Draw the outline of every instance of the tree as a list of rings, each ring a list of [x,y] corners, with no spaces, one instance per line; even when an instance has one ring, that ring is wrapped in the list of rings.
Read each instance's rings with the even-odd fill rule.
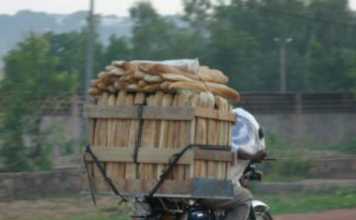
[[[133,27],[133,31],[131,40],[133,53],[136,59],[148,59],[159,60],[166,59],[175,58],[174,48],[177,46],[175,37],[178,32],[177,28],[174,22],[165,19],[157,13],[150,3],[144,2],[140,2],[130,9],[130,15],[134,23]]]
[[[130,44],[129,39],[122,37],[119,38],[113,35],[114,36],[111,36],[109,40],[109,44],[106,49],[104,53],[104,59],[105,64],[109,64],[110,63],[114,60],[126,60],[135,59],[132,56],[133,51]]]
[[[50,42],[46,36],[38,36],[31,34],[27,39],[19,44],[17,48],[9,52],[5,59],[5,76],[0,85],[0,91],[3,97],[2,104],[3,122],[2,120],[1,134],[0,153],[7,171],[18,171],[44,168],[49,165],[46,159],[46,147],[43,142],[42,134],[40,129],[42,112],[41,107],[42,103],[48,98],[57,96],[70,95],[75,87],[77,78],[68,72],[62,71],[58,71],[59,67],[59,59],[52,54]]]
[[[77,78],[81,82],[77,89],[80,94],[83,90],[84,83],[85,63],[86,56],[87,36],[87,32],[85,28],[80,32],[73,32],[58,34],[48,33],[43,36],[48,39],[50,47],[50,53],[58,59],[58,64],[55,69],[60,72],[67,72]],[[104,53],[104,49],[102,44],[98,40],[98,36],[95,36],[95,49],[94,70],[94,74],[102,70],[105,64]]]

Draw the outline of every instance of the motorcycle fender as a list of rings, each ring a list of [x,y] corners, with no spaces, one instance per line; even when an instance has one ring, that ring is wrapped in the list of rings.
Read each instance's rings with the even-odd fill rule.
[[[268,205],[261,201],[257,200],[253,200],[252,203],[252,205],[253,209],[260,208],[264,210],[264,211],[268,211],[270,208]]]

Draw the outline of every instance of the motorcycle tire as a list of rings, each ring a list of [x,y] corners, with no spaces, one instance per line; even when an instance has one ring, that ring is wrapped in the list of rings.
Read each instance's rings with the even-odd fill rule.
[[[255,220],[273,220],[272,216],[271,215],[268,211],[258,212],[259,211],[255,212]]]

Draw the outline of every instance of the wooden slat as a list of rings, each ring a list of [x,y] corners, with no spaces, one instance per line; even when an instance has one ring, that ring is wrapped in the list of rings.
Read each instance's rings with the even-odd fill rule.
[[[133,156],[133,149],[127,148],[108,147],[104,148],[100,147],[92,147],[92,151],[97,157],[100,161],[121,162],[133,162],[132,154]],[[170,149],[164,148],[166,149],[150,148],[143,148],[139,150],[138,159],[138,163],[167,163],[173,154],[177,153],[178,149]],[[193,160],[193,151],[186,153],[178,162],[178,164],[191,164]]]
[[[144,112],[143,116],[145,119],[149,119],[170,120],[192,120],[194,116],[194,112],[192,108],[188,107],[173,107],[169,106],[164,108],[158,107],[148,106],[144,108]]]
[[[145,106],[143,112],[143,119],[160,120],[192,120],[194,116],[194,112],[192,108],[186,107],[172,107],[168,106],[163,108],[161,107],[149,106]],[[138,119],[138,106],[114,106],[116,107],[103,106],[87,105],[85,109],[86,116],[90,118],[109,118],[132,119]]]
[[[89,119],[88,122],[89,136],[90,140],[90,144],[93,145],[95,144],[95,134],[96,120],[94,119]]]
[[[210,119],[214,119],[218,120],[225,121],[235,122],[235,117],[233,113],[229,112],[222,112],[207,108],[198,107],[194,109],[190,107],[177,107],[167,106],[163,108],[161,107],[149,106],[145,106],[143,112],[143,119],[162,120],[192,120],[194,116]],[[85,108],[86,117],[91,118],[110,118],[133,119],[138,119],[138,106],[105,106],[87,105]]]
[[[232,162],[233,158],[233,154],[232,153],[228,151],[214,150],[208,150],[196,149],[194,152],[194,159],[201,160],[217,161]]]
[[[207,108],[196,107],[194,111],[195,111],[195,115],[198,117],[213,119],[224,121],[236,122],[235,121],[235,116],[233,113],[229,112],[222,112],[215,110]]]
[[[233,162],[233,155],[230,151],[212,150],[195,149],[188,152],[180,159],[179,164],[191,164],[193,158],[197,160],[222,161],[223,162]],[[128,148],[108,147],[104,148],[100,147],[93,147],[92,149],[93,153],[97,156],[100,161],[105,161],[132,162],[133,149]],[[173,154],[177,153],[181,149],[174,149],[166,148],[162,149],[154,148],[143,148],[139,150],[138,158],[138,162],[147,163],[167,163],[169,159]]]

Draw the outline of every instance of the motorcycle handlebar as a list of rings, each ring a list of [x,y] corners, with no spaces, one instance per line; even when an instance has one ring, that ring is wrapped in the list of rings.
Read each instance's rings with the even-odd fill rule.
[[[257,163],[261,163],[265,161],[277,161],[277,159],[275,158],[265,158],[261,160],[251,160],[250,163],[252,164]]]
[[[262,161],[277,161],[277,159],[275,158],[266,158]]]

